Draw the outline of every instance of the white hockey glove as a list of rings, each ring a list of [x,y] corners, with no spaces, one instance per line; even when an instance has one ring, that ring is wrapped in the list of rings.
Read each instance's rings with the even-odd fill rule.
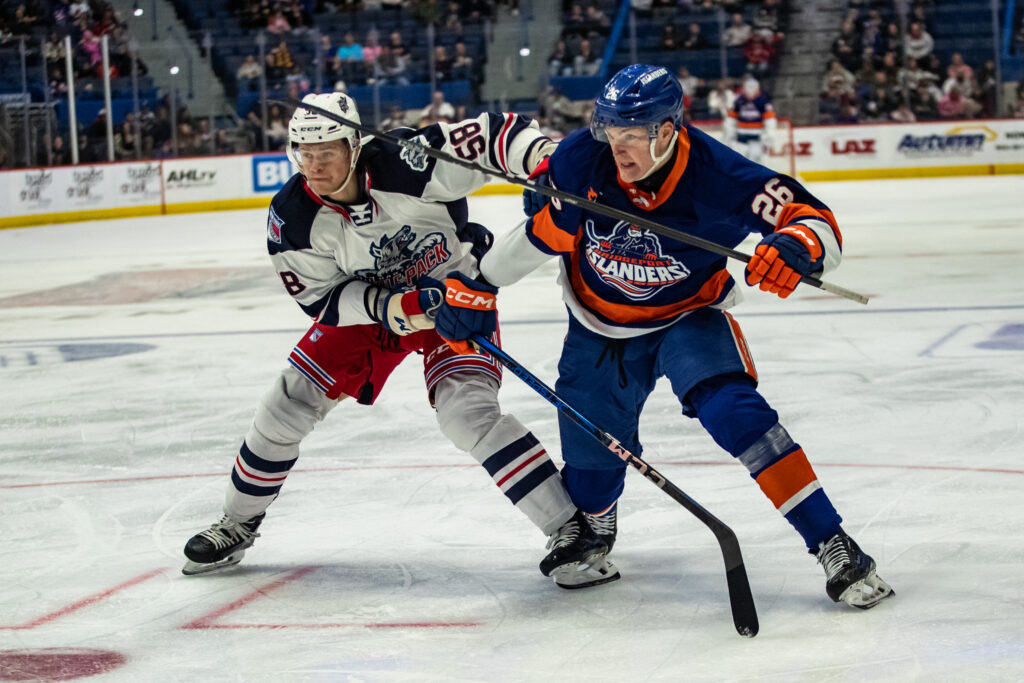
[[[394,334],[402,336],[434,328],[433,318],[437,308],[444,302],[444,292],[438,288],[428,287],[407,292],[393,292],[383,289],[377,289],[373,306],[368,308],[373,311],[372,316]]]
[[[531,151],[528,159],[526,165],[530,172],[530,178],[534,177],[534,172],[541,163],[556,150],[558,143],[546,138],[540,142],[539,141]]]

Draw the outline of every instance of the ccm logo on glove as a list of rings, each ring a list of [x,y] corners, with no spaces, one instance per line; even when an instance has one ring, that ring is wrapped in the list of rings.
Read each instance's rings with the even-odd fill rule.
[[[495,310],[496,294],[470,289],[460,280],[452,278],[448,278],[445,283],[446,287],[446,298],[451,306],[476,310]]]

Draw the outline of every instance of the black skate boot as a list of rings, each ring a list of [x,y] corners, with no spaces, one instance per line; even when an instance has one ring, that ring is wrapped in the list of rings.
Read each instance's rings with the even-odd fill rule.
[[[598,536],[607,545],[609,554],[614,546],[617,532],[617,501],[611,507],[601,514],[595,515],[588,513],[584,513],[585,518]]]
[[[226,515],[208,529],[192,537],[186,544],[184,552],[188,560],[182,570],[184,575],[192,575],[209,572],[237,564],[244,557],[245,549],[251,547],[258,536],[257,531],[266,514],[262,513],[245,522],[236,522]]]
[[[840,529],[839,533],[819,545],[817,551],[811,550],[825,570],[826,576],[826,593],[835,602],[842,601],[851,606],[861,609],[870,609],[884,599],[894,595],[892,588],[875,573],[876,565],[873,559],[861,550],[852,538]]]
[[[540,563],[540,570],[546,576],[551,576],[559,587],[570,589],[584,588],[614,581],[620,578],[618,570],[607,560],[608,546],[595,532],[591,527],[582,511],[577,510],[571,519],[561,526],[558,531],[551,535],[546,547],[551,551]]]

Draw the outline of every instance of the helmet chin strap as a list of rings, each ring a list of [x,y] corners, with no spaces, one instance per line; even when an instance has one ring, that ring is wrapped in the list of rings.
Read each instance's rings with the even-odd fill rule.
[[[638,180],[642,180],[648,177],[661,167],[669,157],[674,148],[678,135],[678,131],[674,131],[664,153],[658,156],[655,150],[657,140],[657,136],[650,138],[650,153],[654,162],[649,170],[641,176]]]

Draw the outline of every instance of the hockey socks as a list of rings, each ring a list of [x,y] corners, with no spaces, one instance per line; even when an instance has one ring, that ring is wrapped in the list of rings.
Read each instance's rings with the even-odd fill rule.
[[[696,387],[687,397],[702,424],[715,441],[744,465],[769,499],[802,537],[808,548],[814,548],[838,532],[842,520],[826,495],[803,451],[778,421],[778,416],[750,382],[741,380],[712,382]]]

